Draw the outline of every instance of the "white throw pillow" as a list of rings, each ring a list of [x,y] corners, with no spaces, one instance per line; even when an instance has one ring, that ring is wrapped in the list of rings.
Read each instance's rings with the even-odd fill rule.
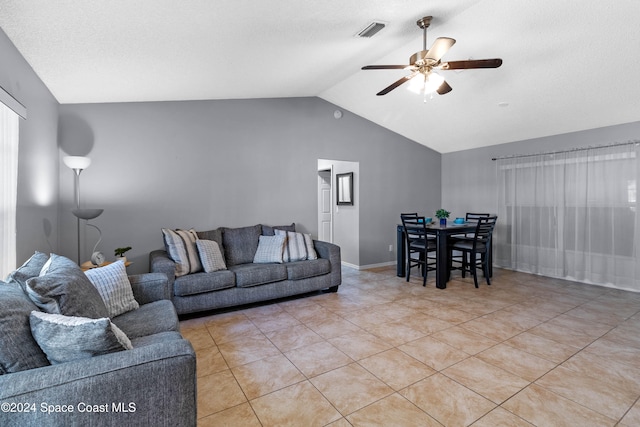
[[[121,260],[108,265],[88,270],[85,273],[89,280],[96,288],[100,294],[107,308],[110,319],[121,314],[138,308],[139,306],[133,295],[132,289],[127,275],[124,261]]]
[[[253,262],[256,263],[283,263],[283,252],[285,244],[285,236],[281,235],[267,236],[260,235],[259,238],[259,243]]]
[[[205,272],[212,272],[227,269],[226,264],[218,243],[216,241],[210,240],[198,239],[196,243],[201,263]]]

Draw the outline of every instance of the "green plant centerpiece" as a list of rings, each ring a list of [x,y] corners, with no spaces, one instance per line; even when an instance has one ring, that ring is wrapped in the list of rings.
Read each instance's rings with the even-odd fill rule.
[[[450,212],[446,210],[441,208],[436,211],[435,215],[440,221],[440,225],[442,226],[446,226],[447,220],[447,219],[450,215]]]
[[[128,251],[132,249],[132,247],[128,246],[127,247],[123,247],[117,248],[114,250],[114,256],[116,257],[116,261],[122,259],[126,264],[127,260],[125,254]]]

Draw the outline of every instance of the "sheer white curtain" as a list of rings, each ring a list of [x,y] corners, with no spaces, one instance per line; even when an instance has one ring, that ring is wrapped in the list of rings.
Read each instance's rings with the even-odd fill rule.
[[[16,213],[17,191],[18,146],[19,116],[6,106],[0,102],[0,279],[2,279],[16,267]]]
[[[638,166],[638,143],[630,143],[603,147],[583,149],[564,152],[499,159],[497,163],[499,190],[499,216],[501,224],[496,234],[496,264],[506,268],[632,290],[640,291],[640,262],[636,246],[640,236],[637,208],[636,187],[640,170]]]

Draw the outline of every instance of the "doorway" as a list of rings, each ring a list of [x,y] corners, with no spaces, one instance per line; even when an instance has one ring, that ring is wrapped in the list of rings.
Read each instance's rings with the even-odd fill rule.
[[[333,227],[332,202],[333,198],[332,187],[332,173],[331,168],[327,170],[318,171],[318,240],[333,243]]]
[[[343,265],[358,268],[360,250],[359,221],[360,217],[359,212],[360,201],[359,184],[359,162],[336,160],[319,159],[317,167],[318,181],[318,240],[323,240],[340,246]],[[337,204],[336,175],[352,173],[353,192],[352,196],[354,201],[352,205]]]

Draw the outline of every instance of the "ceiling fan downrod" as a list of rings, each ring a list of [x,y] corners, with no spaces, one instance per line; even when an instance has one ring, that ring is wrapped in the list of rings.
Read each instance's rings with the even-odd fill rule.
[[[423,51],[427,51],[427,29],[430,25],[432,18],[432,16],[427,16],[418,20],[417,23],[418,27],[423,29]]]

